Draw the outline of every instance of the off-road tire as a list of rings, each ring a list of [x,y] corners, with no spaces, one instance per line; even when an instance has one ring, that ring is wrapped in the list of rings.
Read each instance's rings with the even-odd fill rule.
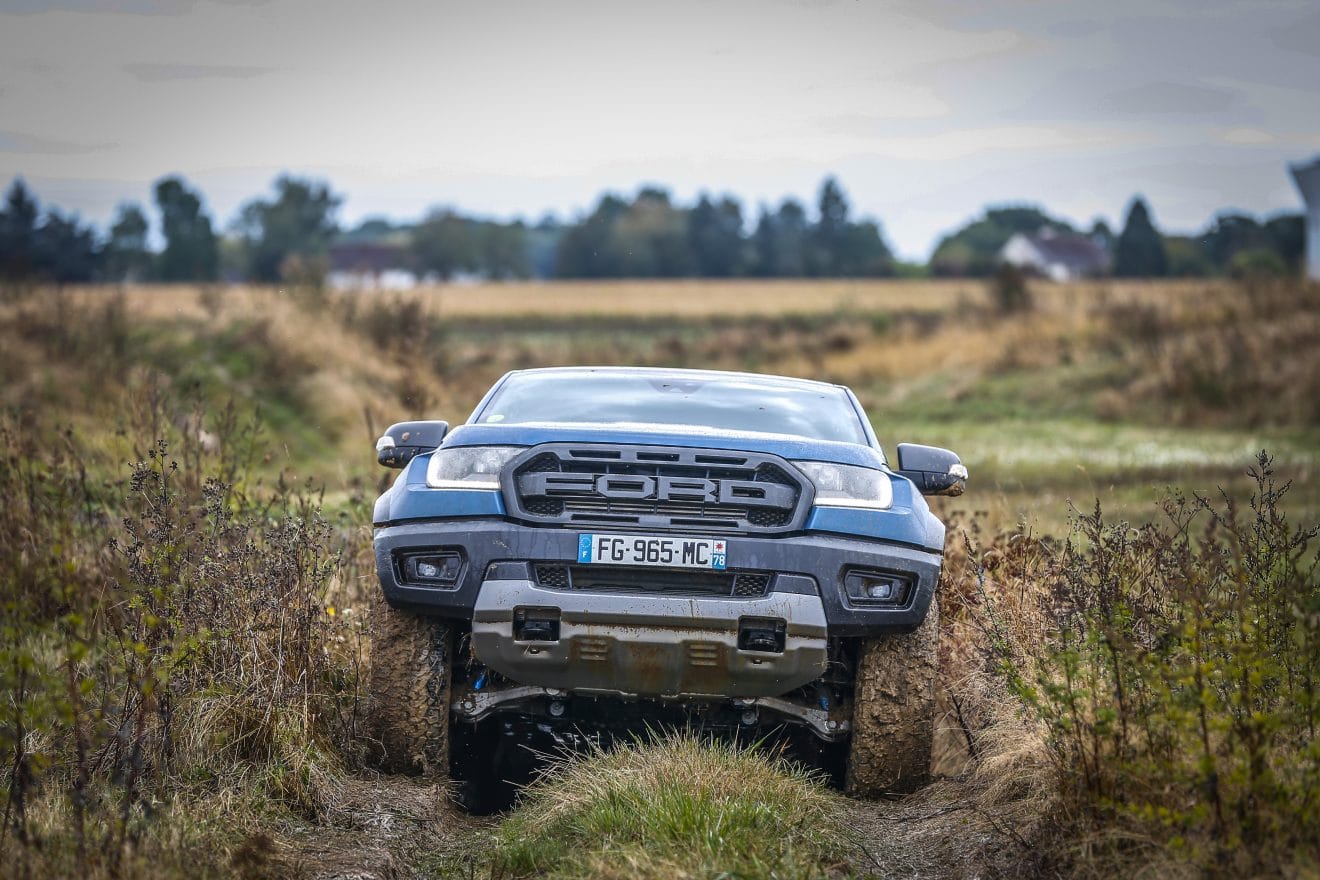
[[[449,771],[449,716],[452,646],[451,628],[443,621],[392,608],[380,594],[374,596],[371,611],[371,659],[369,681],[370,718],[380,745],[379,764],[386,771],[447,779]]]
[[[939,602],[933,601],[924,621],[913,633],[878,637],[864,641],[859,649],[854,688],[852,732],[845,778],[845,792],[854,796],[873,796],[888,792],[906,793],[917,790],[929,780],[935,716],[935,686],[938,664]]]

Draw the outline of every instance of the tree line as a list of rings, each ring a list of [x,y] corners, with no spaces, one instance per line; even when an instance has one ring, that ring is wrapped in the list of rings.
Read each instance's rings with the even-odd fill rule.
[[[1301,215],[1283,214],[1261,221],[1242,213],[1221,213],[1197,236],[1164,235],[1155,226],[1148,204],[1138,196],[1131,201],[1122,230],[1116,234],[1101,220],[1082,231],[1032,205],[994,207],[940,241],[925,267],[899,264],[877,220],[853,217],[841,184],[830,176],[822,184],[812,211],[791,197],[774,207],[762,205],[751,225],[736,197],[701,194],[693,205],[678,204],[664,188],[644,187],[632,198],[607,192],[586,215],[566,224],[549,217],[534,225],[484,219],[437,207],[412,225],[374,217],[347,231],[339,226],[336,215],[343,199],[324,182],[284,175],[274,181],[271,193],[245,202],[227,231],[221,232],[206,211],[201,193],[178,176],[163,178],[153,186],[155,233],[147,210],[135,203],[122,203],[104,232],[53,206],[43,210],[22,179],[14,179],[0,208],[0,278],[9,281],[38,280],[58,283],[235,280],[319,283],[332,268],[352,270],[355,258],[377,270],[384,266],[444,280],[465,276],[485,278],[753,277],[883,277],[898,273],[988,277],[996,271],[1002,246],[1016,233],[1054,232],[1088,237],[1110,255],[1112,274],[1126,277],[1205,276],[1229,274],[1288,274],[1301,272],[1305,231]]]
[[[1110,257],[1109,275],[1132,278],[1294,275],[1302,273],[1305,256],[1305,222],[1302,214],[1284,213],[1261,220],[1240,212],[1221,212],[1198,234],[1189,236],[1160,233],[1146,199],[1136,195],[1128,205],[1123,226],[1117,234],[1102,220],[1095,221],[1089,229],[1081,230],[1031,204],[988,208],[983,216],[939,240],[927,267],[931,275],[988,277],[998,269],[1000,251],[1015,233],[1032,234],[1044,230],[1089,238]]]

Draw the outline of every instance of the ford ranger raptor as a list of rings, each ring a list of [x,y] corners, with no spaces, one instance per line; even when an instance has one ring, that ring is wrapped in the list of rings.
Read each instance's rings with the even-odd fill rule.
[[[383,763],[390,770],[452,777],[460,804],[480,812],[508,804],[520,764],[541,753],[672,727],[783,745],[855,795],[913,790],[929,777],[934,716],[939,581],[945,530],[922,496],[961,494],[968,472],[954,453],[934,447],[900,443],[892,466],[856,396],[844,386],[774,376],[697,370],[581,367],[513,371],[497,381],[462,427],[432,420],[394,424],[377,443],[377,461],[402,472],[374,507],[374,549],[381,590],[374,591],[369,695]]]

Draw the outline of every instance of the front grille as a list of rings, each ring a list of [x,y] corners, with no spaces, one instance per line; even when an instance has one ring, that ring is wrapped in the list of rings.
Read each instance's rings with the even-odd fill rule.
[[[512,464],[510,478],[505,483],[506,502],[513,516],[534,522],[572,527],[641,527],[649,530],[730,533],[779,533],[800,529],[811,501],[810,484],[780,457],[760,453],[643,446],[582,446],[566,444],[549,444],[534,448]]]
[[[548,589],[623,593],[674,594],[744,597],[762,597],[768,590],[773,575],[762,572],[698,571],[651,568],[552,564],[547,563],[534,566],[538,585]]]

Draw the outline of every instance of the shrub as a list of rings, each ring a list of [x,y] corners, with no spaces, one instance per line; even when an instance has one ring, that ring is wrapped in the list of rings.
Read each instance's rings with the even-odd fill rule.
[[[254,812],[318,813],[345,757],[351,760],[356,721],[355,632],[327,612],[327,596],[341,551],[336,537],[319,513],[315,497],[281,484],[268,493],[253,492],[225,455],[183,435],[178,453],[163,439],[151,446],[125,483],[101,482],[90,476],[72,434],[38,433],[7,419],[0,427],[5,455],[0,474],[0,539],[5,549],[0,576],[0,799],[4,801],[0,851],[17,876],[115,876],[167,873],[155,844],[172,835],[202,835],[199,862],[175,866],[180,875],[215,868]],[[233,483],[190,472],[187,466],[228,474]],[[235,439],[222,432],[210,441],[220,451]],[[187,850],[175,841],[163,851],[172,860]]]
[[[1003,262],[996,269],[990,285],[992,299],[998,312],[1006,315],[1030,311],[1033,304],[1025,273],[1019,267]]]
[[[1245,511],[1230,497],[1172,496],[1164,504],[1165,523],[1135,528],[1105,521],[1099,508],[1077,519],[1071,537],[1059,548],[1035,541],[1029,549],[1000,556],[979,574],[985,595],[983,618],[998,667],[1028,715],[1044,729],[1065,814],[1078,828],[1105,829],[1110,840],[1153,839],[1178,858],[1210,873],[1265,872],[1320,863],[1320,743],[1316,738],[1320,660],[1320,586],[1314,542],[1320,525],[1290,526],[1280,506],[1290,486],[1277,480],[1270,460],[1263,452],[1252,472],[1258,486]],[[1124,857],[1125,845],[1115,842],[1110,855]]]
[[[1274,279],[1286,277],[1289,273],[1288,267],[1280,256],[1274,250],[1267,248],[1251,248],[1237,252],[1231,259],[1228,270],[1230,276],[1236,279]]]

